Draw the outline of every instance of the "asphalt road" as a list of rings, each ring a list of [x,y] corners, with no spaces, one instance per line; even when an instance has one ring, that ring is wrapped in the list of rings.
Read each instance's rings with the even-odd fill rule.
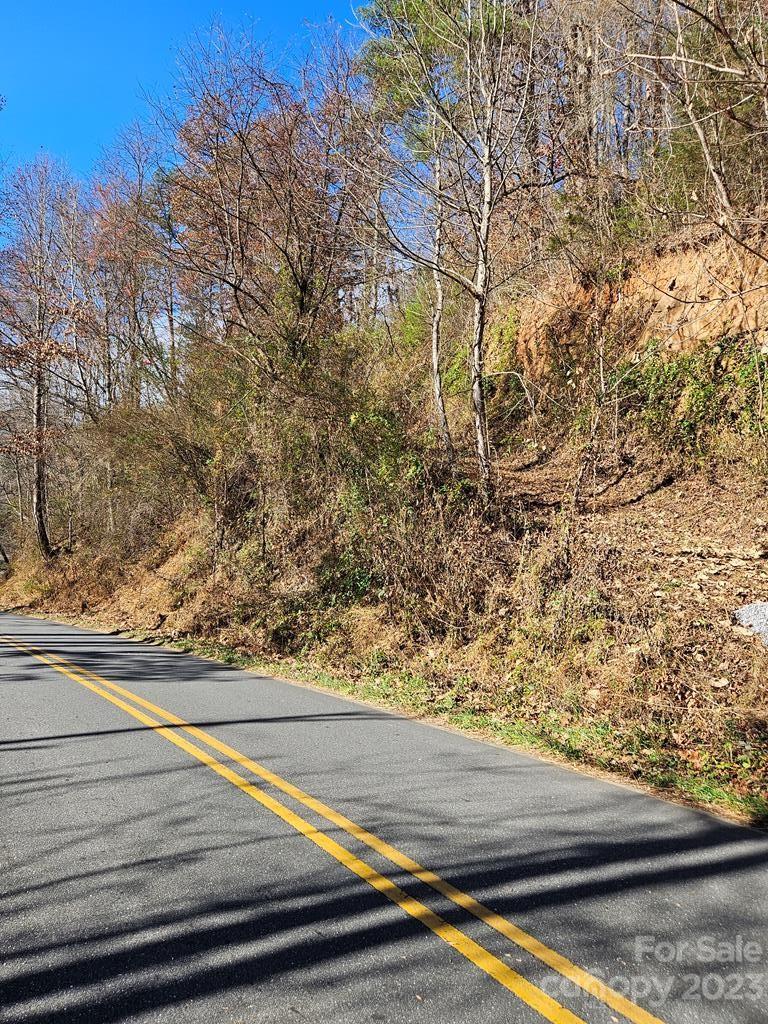
[[[5,1024],[53,1022],[265,1022],[421,1022],[425,1024],[528,1022],[766,1022],[768,1010],[768,835],[535,759],[327,694],[124,639],[14,615],[1,615],[0,624],[0,1020]]]

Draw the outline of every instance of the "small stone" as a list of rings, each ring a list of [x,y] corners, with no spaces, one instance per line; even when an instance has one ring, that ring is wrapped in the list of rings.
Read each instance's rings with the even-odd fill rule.
[[[733,617],[740,626],[748,628],[759,635],[765,644],[768,645],[768,602],[755,602],[738,609],[733,613]]]

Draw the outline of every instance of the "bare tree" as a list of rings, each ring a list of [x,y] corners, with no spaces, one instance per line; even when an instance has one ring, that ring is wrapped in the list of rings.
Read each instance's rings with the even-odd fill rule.
[[[55,366],[70,349],[64,331],[66,321],[65,262],[61,234],[61,213],[70,187],[53,163],[43,158],[17,172],[11,180],[7,196],[11,239],[0,255],[0,336],[2,340],[3,369],[29,397],[30,415],[27,434],[12,439],[16,446],[26,450],[32,466],[32,515],[38,545],[44,557],[50,558],[54,550],[49,529],[48,456],[50,441],[50,388]]]
[[[188,100],[183,117],[169,119],[176,156],[175,167],[161,180],[161,194],[170,224],[161,256],[182,275],[208,280],[217,294],[222,326],[221,344],[238,350],[261,376],[274,381],[290,368],[299,369],[312,361],[314,341],[339,327],[338,293],[345,264],[347,193],[340,186],[328,152],[332,140],[319,138],[304,105],[293,89],[266,68],[262,55],[246,39],[234,44],[222,42],[215,53],[204,49],[186,57],[183,84]]]
[[[446,0],[425,0],[413,6],[400,0],[383,0],[367,10],[365,23],[370,35],[368,62],[384,74],[369,73],[371,95],[354,103],[358,118],[367,118],[369,149],[361,155],[373,175],[379,167],[384,173],[381,204],[374,229],[400,261],[429,269],[436,278],[453,280],[470,296],[474,312],[470,344],[471,390],[477,464],[482,492],[487,502],[493,493],[491,448],[486,404],[485,339],[491,293],[503,282],[494,275],[497,254],[509,245],[525,209],[524,197],[547,180],[538,166],[534,174],[527,159],[529,137],[535,126],[533,80],[535,44],[539,33],[538,10],[522,11],[501,0],[472,0],[463,6]],[[441,419],[439,382],[433,357],[436,404]],[[394,108],[387,100],[394,89],[398,101]],[[388,71],[398,68],[394,88]]]
[[[625,60],[641,75],[666,93],[675,120],[670,126],[678,136],[687,131],[696,139],[705,175],[691,214],[697,220],[709,219],[737,242],[746,243],[745,235],[756,224],[752,211],[766,199],[766,176],[768,169],[763,141],[768,125],[768,74],[765,61],[767,44],[764,6],[752,0],[719,0],[701,4],[678,0],[657,0],[655,11],[627,8],[650,46],[627,50]],[[647,29],[650,23],[655,31],[649,36]]]

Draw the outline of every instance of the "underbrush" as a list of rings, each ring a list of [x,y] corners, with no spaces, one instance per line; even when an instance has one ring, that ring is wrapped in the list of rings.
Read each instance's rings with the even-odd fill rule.
[[[500,390],[492,410],[499,438],[496,499],[489,509],[463,463],[448,467],[426,426],[380,396],[310,432],[296,433],[295,409],[278,422],[264,414],[261,456],[225,449],[215,432],[195,445],[198,492],[180,490],[175,516],[162,505],[143,534],[131,526],[130,543],[105,530],[44,566],[27,547],[0,593],[5,604],[99,616],[112,625],[154,632],[231,661],[270,665],[333,688],[653,785],[696,802],[737,810],[758,824],[768,822],[768,650],[731,627],[730,614],[739,604],[765,597],[768,511],[764,490],[766,356],[747,339],[733,337],[714,348],[671,357],[654,347],[599,379],[582,372],[575,395],[539,405],[535,425],[525,419],[525,400],[514,390],[515,412],[504,419],[498,408],[513,392]],[[528,428],[559,439],[520,464],[521,441]]]
[[[766,440],[768,428],[768,355],[748,336],[723,337],[717,345],[704,345],[690,351],[670,356],[654,344],[632,363],[620,365],[615,372],[614,386],[630,427],[637,426],[664,449],[678,453],[690,464],[715,470],[724,464],[739,464],[763,477],[768,469]]]

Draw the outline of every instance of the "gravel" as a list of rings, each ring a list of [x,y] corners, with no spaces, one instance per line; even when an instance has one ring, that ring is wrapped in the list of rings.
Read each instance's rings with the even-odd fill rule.
[[[742,607],[734,612],[734,617],[741,626],[749,628],[758,634],[766,645],[768,645],[768,602],[756,602]]]

